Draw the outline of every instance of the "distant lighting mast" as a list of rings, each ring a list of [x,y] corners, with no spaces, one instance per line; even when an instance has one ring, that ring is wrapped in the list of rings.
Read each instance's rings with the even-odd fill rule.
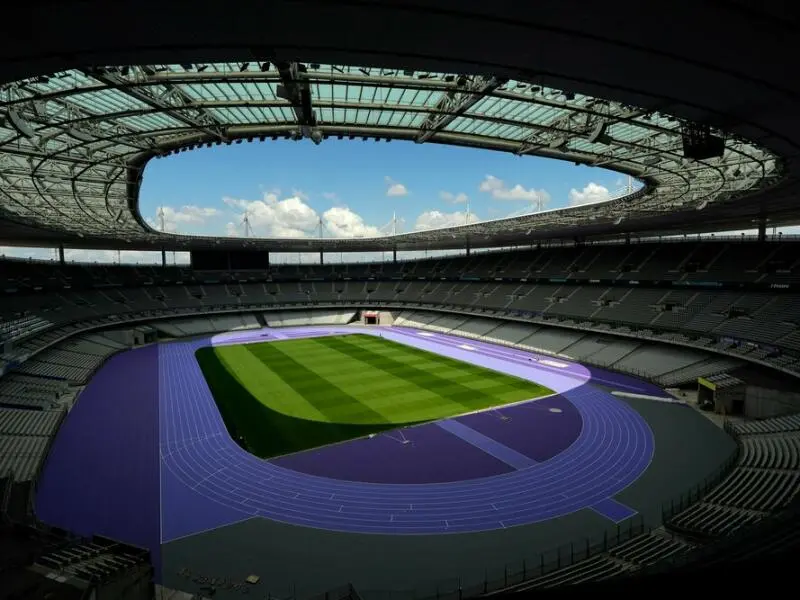
[[[158,208],[157,215],[159,222],[160,232],[165,233],[166,231],[166,218],[165,211],[163,206]],[[173,265],[177,264],[176,263],[176,254],[174,249],[172,253]]]
[[[243,217],[242,222],[244,226],[244,234],[246,238],[251,237],[252,229],[249,215],[249,211],[245,210]]]

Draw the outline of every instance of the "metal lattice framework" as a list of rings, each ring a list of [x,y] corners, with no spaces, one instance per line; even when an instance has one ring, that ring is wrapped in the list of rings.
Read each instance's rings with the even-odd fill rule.
[[[476,147],[517,154],[546,156],[621,171],[646,184],[609,202],[442,229],[391,236],[380,241],[387,247],[423,247],[466,236],[486,245],[493,236],[523,235],[593,222],[619,228],[629,219],[725,201],[770,185],[780,177],[779,161],[772,153],[745,140],[727,137],[723,157],[694,161],[682,157],[682,123],[668,115],[525,82],[489,77],[313,64],[254,62],[199,65],[154,65],[73,70],[5,85],[0,91],[0,217],[78,237],[125,239],[128,243],[175,244],[177,237],[152,230],[141,220],[137,207],[142,168],[149,159],[201,145],[283,137],[320,143],[329,136],[371,139],[395,139]],[[201,238],[180,236],[188,247]],[[333,248],[339,240],[322,240]]]

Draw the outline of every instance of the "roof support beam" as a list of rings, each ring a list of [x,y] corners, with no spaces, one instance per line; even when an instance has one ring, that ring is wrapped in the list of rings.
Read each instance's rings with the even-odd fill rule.
[[[493,76],[489,78],[479,77],[470,78],[459,76],[456,90],[449,90],[436,104],[431,113],[421,125],[421,130],[415,140],[416,143],[424,143],[476,104],[486,96],[507,82],[507,79]]]
[[[303,135],[310,138],[317,144],[322,140],[321,135],[315,131],[317,123],[313,103],[310,84],[304,76],[307,72],[307,68],[304,64],[293,62],[280,62],[275,64],[282,82],[277,87],[276,95],[289,102],[294,113],[296,121]]]
[[[195,108],[196,116],[192,117],[186,108],[192,108],[192,99],[177,87],[167,84],[163,84],[168,93],[166,97],[160,97],[147,87],[132,87],[130,82],[123,76],[117,73],[105,72],[89,72],[84,74],[143,103],[167,114],[177,121],[203,132],[213,138],[225,140],[225,126],[204,110],[199,108]],[[185,109],[179,111],[174,108],[180,108]],[[141,69],[147,73],[146,68]]]
[[[649,111],[634,109],[615,113],[610,110],[607,115],[601,112],[591,113],[569,112],[557,119],[546,124],[547,129],[558,130],[567,129],[572,137],[588,137],[599,123],[603,123],[606,127],[615,123],[632,120],[647,114]],[[541,129],[533,132],[521,142],[515,154],[521,156],[530,152],[547,146],[555,140],[550,137],[542,138]],[[565,138],[564,143],[569,140]],[[607,144],[609,139],[605,138]],[[594,106],[592,110],[597,110]]]

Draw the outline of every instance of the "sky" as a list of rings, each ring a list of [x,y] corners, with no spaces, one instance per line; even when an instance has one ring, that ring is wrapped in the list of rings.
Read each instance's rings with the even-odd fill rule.
[[[326,139],[318,147],[309,140],[281,140],[224,145],[193,150],[150,161],[146,167],[140,192],[140,211],[153,228],[175,233],[227,236],[286,237],[319,237],[321,221],[323,237],[370,237],[461,224],[604,200],[628,186],[627,178],[615,172],[556,160],[444,145]],[[160,253],[67,250],[68,261],[160,263]],[[0,255],[52,259],[56,256],[53,250],[0,247]],[[187,262],[188,254],[172,255],[170,261]],[[348,260],[380,260],[381,256],[352,257]],[[296,260],[317,261],[316,253]],[[785,229],[785,233],[799,233],[800,228]]]
[[[159,207],[163,207],[163,226],[167,231],[215,235],[244,235],[246,214],[250,235],[272,237],[319,237],[319,220],[323,221],[323,237],[365,237],[455,225],[606,199],[627,183],[626,178],[603,169],[576,166],[567,162],[471,149],[397,141],[390,142],[358,141],[327,139],[317,147],[309,141],[265,141],[204,148],[152,161],[147,165],[140,194],[140,210],[152,226],[162,229]]]

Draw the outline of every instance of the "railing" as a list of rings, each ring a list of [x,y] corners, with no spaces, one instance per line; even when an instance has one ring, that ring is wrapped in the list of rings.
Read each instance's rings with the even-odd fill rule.
[[[436,581],[407,590],[359,589],[357,596],[346,595],[348,588],[355,593],[351,586],[345,586],[314,596],[307,600],[342,600],[346,598],[359,598],[363,600],[462,600],[502,591],[520,585],[610,550],[620,544],[649,531],[641,515],[637,515],[627,523],[605,531],[595,537],[568,544],[512,562],[485,568],[482,577],[475,578],[457,577]]]

